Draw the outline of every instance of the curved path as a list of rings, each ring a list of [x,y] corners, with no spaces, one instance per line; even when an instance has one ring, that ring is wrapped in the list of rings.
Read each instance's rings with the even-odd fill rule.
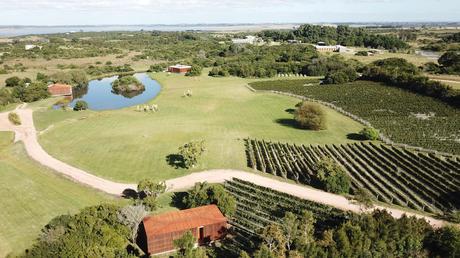
[[[0,131],[15,131],[15,141],[23,141],[26,150],[29,156],[41,164],[54,170],[66,176],[75,181],[89,186],[112,195],[121,195],[125,189],[136,189],[137,185],[119,183],[104,179],[91,174],[60,161],[51,156],[42,148],[37,139],[37,133],[33,121],[33,111],[23,105],[14,110],[21,117],[22,125],[16,126],[12,125],[8,119],[8,113],[0,113]],[[316,189],[294,184],[283,182],[277,180],[252,173],[240,171],[220,169],[189,174],[183,177],[167,180],[168,191],[174,191],[191,187],[197,182],[222,183],[233,178],[238,178],[247,181],[301,198],[328,205],[343,210],[358,212],[362,211],[360,206],[351,202],[343,196],[329,193]],[[442,226],[445,222],[434,218],[417,214],[394,208],[379,206],[375,206],[374,209],[387,209],[394,217],[399,218],[404,214],[421,218],[425,218],[430,224],[436,227]]]

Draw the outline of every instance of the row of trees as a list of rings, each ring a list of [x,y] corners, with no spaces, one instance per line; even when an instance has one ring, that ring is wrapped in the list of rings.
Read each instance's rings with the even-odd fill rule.
[[[416,66],[401,58],[387,58],[389,59],[378,60],[365,67],[363,73],[363,79],[384,82],[389,85],[405,89],[419,94],[436,98],[456,106],[460,105],[460,94],[452,89],[451,87],[436,81],[432,81],[428,77],[421,75],[419,70]]]
[[[404,216],[399,219],[394,219],[387,211],[375,211],[371,214],[355,215],[350,214],[350,219],[338,227],[326,230],[318,237],[314,235],[315,229],[315,220],[310,212],[304,211],[299,217],[287,211],[281,222],[267,225],[260,234],[261,242],[258,250],[254,252],[253,257],[259,258],[282,257],[457,257],[460,253],[460,230],[453,227],[446,227],[433,230],[425,220]],[[245,251],[239,257],[249,257]]]
[[[340,25],[336,27],[305,24],[294,30],[272,30],[262,31],[259,35],[266,40],[269,39],[277,41],[298,40],[310,43],[325,42],[328,44],[338,44],[346,46],[362,46],[375,48],[396,49],[404,49],[410,47],[405,42],[396,36],[375,34],[363,28],[353,28],[344,25]]]

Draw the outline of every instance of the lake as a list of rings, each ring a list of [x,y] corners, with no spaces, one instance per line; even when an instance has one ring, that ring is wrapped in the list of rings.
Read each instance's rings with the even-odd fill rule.
[[[83,100],[87,102],[90,110],[113,110],[142,104],[152,99],[158,95],[161,89],[160,83],[152,79],[145,73],[138,73],[133,75],[145,85],[145,91],[136,93],[129,96],[118,95],[112,92],[112,82],[118,78],[118,76],[109,77],[98,80],[93,80],[89,82],[87,91],[79,94],[80,96],[74,98],[70,105],[73,108],[75,104],[78,100]]]

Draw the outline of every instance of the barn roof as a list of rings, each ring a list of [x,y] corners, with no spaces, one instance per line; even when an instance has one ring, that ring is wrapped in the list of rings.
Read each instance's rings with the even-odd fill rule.
[[[146,217],[143,221],[144,226],[147,236],[150,237],[161,234],[186,230],[228,221],[220,211],[216,205],[209,205],[200,207],[185,210],[170,212],[158,215]]]
[[[56,96],[61,96],[72,95],[72,87],[71,85],[63,84],[55,83],[57,84],[52,84],[48,86],[48,90],[51,95]]]

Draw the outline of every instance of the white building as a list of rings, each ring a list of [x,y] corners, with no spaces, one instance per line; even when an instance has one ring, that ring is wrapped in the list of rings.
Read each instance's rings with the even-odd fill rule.
[[[37,48],[39,48],[41,51],[42,47],[42,46],[35,45],[31,44],[27,44],[26,46],[25,44],[25,50],[31,50]]]
[[[348,51],[348,48],[344,46],[338,45],[333,45],[329,46],[323,45],[315,45],[316,50],[319,52],[338,52],[343,53]]]
[[[236,39],[232,39],[232,42],[235,44],[255,44],[258,40],[256,36],[247,36],[243,39],[238,38]]]

